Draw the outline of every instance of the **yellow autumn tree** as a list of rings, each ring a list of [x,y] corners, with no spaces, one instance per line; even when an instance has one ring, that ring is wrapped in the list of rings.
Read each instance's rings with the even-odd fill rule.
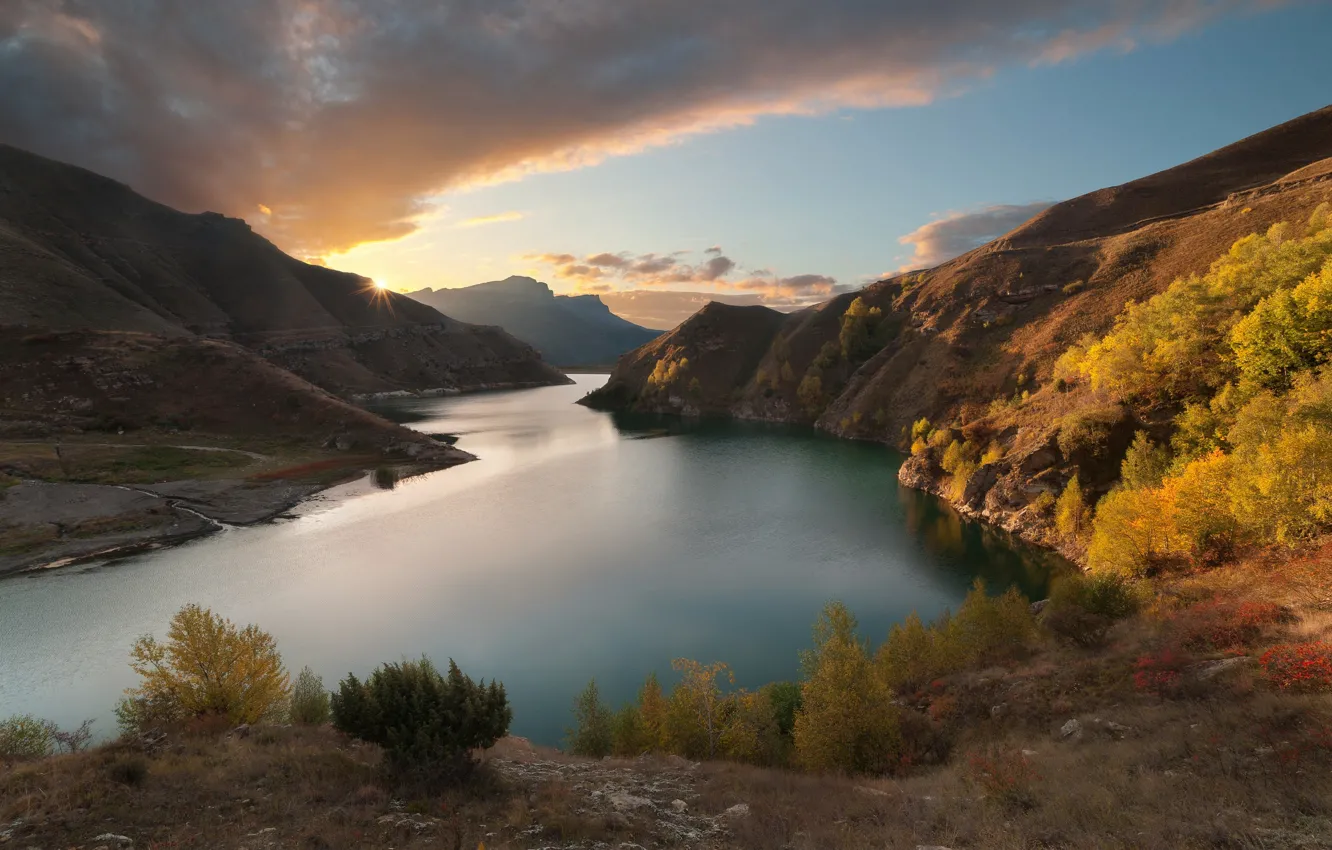
[[[666,707],[665,721],[667,749],[690,758],[715,757],[723,727],[720,711],[723,697],[718,678],[725,678],[728,683],[733,683],[735,677],[726,663],[718,662],[706,665],[692,659],[678,658],[672,661],[672,668],[682,673],[682,680],[673,690]]]
[[[814,772],[883,773],[893,765],[900,743],[897,711],[888,688],[873,668],[867,647],[856,632],[857,622],[843,603],[828,603],[814,627],[814,648],[805,655],[801,707],[795,718],[794,735],[796,756],[801,765]]]
[[[272,636],[251,624],[242,629],[200,605],[190,604],[181,609],[171,620],[165,643],[148,634],[138,639],[131,650],[131,667],[143,678],[138,688],[126,690],[128,708],[121,708],[122,721],[135,715],[133,706],[148,707],[160,719],[176,719],[217,714],[236,724],[253,723],[281,716],[290,695],[289,677]]]
[[[648,676],[638,695],[638,707],[643,739],[651,752],[666,749],[666,724],[667,702],[660,684],[655,673]]]

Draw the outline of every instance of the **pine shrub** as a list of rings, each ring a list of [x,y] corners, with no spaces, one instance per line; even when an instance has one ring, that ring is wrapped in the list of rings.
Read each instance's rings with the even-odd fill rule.
[[[364,683],[350,673],[331,697],[331,712],[335,728],[354,738],[383,746],[388,769],[400,781],[435,786],[467,779],[475,766],[472,751],[490,747],[506,734],[513,715],[503,685],[495,681],[478,683],[463,674],[451,659],[447,675],[441,675],[427,658],[380,666]]]

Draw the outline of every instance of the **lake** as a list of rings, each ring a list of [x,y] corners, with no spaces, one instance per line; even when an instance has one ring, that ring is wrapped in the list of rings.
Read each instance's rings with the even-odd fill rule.
[[[882,446],[836,440],[807,430],[740,423],[637,419],[587,410],[573,403],[607,376],[577,375],[577,385],[385,403],[380,411],[425,432],[453,434],[479,461],[376,489],[367,481],[337,489],[273,524],[225,530],[186,545],[114,561],[0,581],[0,715],[31,712],[70,726],[94,716],[101,735],[114,731],[111,707],[135,677],[127,666],[128,648],[141,633],[163,635],[170,616],[185,603],[198,602],[239,623],[255,622],[275,635],[289,669],[311,665],[331,688],[348,671],[364,675],[380,662],[427,654],[444,666],[451,656],[470,676],[502,679],[515,709],[513,732],[550,745],[560,742],[574,694],[593,676],[613,703],[628,699],[651,670],[669,682],[672,657],[728,661],[742,687],[795,676],[815,618],[827,600],[845,600],[875,643],[913,609],[928,618],[959,602],[978,575],[996,592],[1012,584],[1038,598],[1061,561],[959,517],[935,497],[901,487],[894,476],[902,457]]]

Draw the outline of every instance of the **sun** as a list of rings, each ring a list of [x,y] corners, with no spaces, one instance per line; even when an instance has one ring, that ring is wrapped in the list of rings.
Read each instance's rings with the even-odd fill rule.
[[[385,280],[381,279],[374,279],[373,282],[375,288],[380,290],[384,290],[388,289],[388,284]]]

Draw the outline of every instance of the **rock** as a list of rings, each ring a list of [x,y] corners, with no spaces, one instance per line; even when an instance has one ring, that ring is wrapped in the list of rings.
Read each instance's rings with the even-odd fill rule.
[[[1002,461],[982,465],[966,482],[961,502],[965,505],[974,509],[980,508],[986,496],[995,485],[1000,477],[1009,471],[1011,465]]]
[[[256,832],[247,834],[246,837],[258,837],[274,833],[277,831],[275,827],[269,827],[267,828],[263,828]]]
[[[1039,616],[1049,604],[1049,598],[1033,602],[1029,605],[1029,610],[1032,616]]]
[[[1076,740],[1081,738],[1083,731],[1082,722],[1075,718],[1069,720],[1060,728],[1059,737],[1065,740]]]
[[[1187,669],[1197,680],[1209,680],[1228,671],[1244,665],[1249,659],[1247,655],[1202,662],[1192,665]]]
[[[249,736],[251,729],[250,725],[246,724],[235,727],[230,734],[233,737],[242,738],[246,738]]]
[[[950,850],[950,848],[940,845],[917,845],[915,850]]]
[[[1096,718],[1092,721],[1098,726],[1120,737],[1137,731],[1133,728],[1113,721],[1103,720],[1100,718]]]
[[[670,804],[671,809],[677,813],[684,813],[687,809],[687,803],[680,799],[675,799]]]
[[[990,711],[991,717],[997,718],[1005,713],[1007,709],[1007,703],[1001,703],[991,707]]]
[[[652,807],[653,803],[650,799],[620,792],[608,794],[607,800],[616,811],[630,811],[646,807]]]
[[[750,809],[747,803],[738,803],[728,808],[725,812],[725,816],[732,818],[741,818],[748,817],[750,813]]]
[[[107,843],[123,846],[129,846],[134,844],[133,840],[126,836],[107,832],[99,835],[91,839],[95,842],[109,842]]]
[[[613,830],[622,831],[630,829],[631,824],[627,816],[619,812],[612,812],[606,818],[606,825]]]
[[[1023,456],[1017,463],[1017,469],[1022,476],[1030,476],[1047,469],[1058,463],[1061,457],[1055,435],[1051,434],[1045,443]]]

